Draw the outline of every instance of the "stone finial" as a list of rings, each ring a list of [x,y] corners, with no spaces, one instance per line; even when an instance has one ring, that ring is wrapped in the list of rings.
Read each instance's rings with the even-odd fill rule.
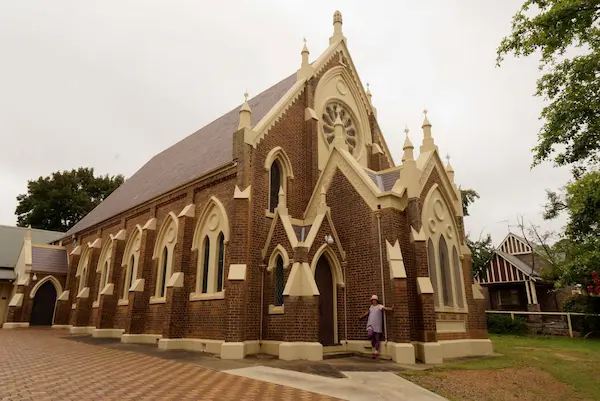
[[[283,206],[285,205],[285,193],[282,186],[281,186],[278,193],[278,205]]]
[[[336,42],[341,39],[345,39],[342,32],[342,15],[340,11],[336,10],[333,15],[333,21],[334,31],[333,35],[330,39],[330,45]]]
[[[338,114],[334,123],[334,134],[333,145],[338,148],[348,150],[348,146],[345,139],[345,130],[344,125],[341,119],[339,114]]]
[[[326,192],[325,187],[321,187],[320,194],[320,204],[322,205],[326,205]]]
[[[309,66],[309,50],[308,50],[306,38],[304,38],[303,41],[303,48],[301,53],[302,57],[302,61],[301,68],[305,68]]]
[[[409,130],[407,126],[404,131],[405,133],[405,141],[403,146],[403,150],[404,152],[402,160],[403,164],[408,161],[414,161],[414,147],[408,136],[408,134]]]
[[[451,164],[450,163],[450,156],[448,153],[446,156],[447,163],[445,169],[449,178],[453,183],[454,181],[454,170]]]
[[[244,94],[245,101],[240,109],[239,114],[239,124],[238,129],[243,129],[247,128],[250,129],[251,127],[251,116],[252,112],[250,107],[248,103],[248,95],[247,90]]]
[[[368,82],[366,85],[366,94],[369,102],[372,106],[372,95],[370,90],[370,86]]]
[[[431,128],[432,126],[430,122],[427,117],[428,110],[425,108],[423,112],[424,114],[424,120],[422,125],[423,133],[423,139],[422,144],[420,148],[420,152],[425,152],[432,151],[437,149],[432,134]]]
[[[310,65],[309,58],[309,50],[308,50],[306,38],[303,38],[303,47],[301,53],[302,59],[300,68],[297,72],[297,79],[299,80],[304,79],[308,79],[312,76],[313,70],[312,66]]]

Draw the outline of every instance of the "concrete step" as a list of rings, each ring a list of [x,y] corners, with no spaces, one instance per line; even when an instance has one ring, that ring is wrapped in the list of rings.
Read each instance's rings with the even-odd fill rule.
[[[356,356],[356,353],[348,351],[331,351],[329,352],[324,352],[323,355],[323,359],[331,359],[344,358]]]

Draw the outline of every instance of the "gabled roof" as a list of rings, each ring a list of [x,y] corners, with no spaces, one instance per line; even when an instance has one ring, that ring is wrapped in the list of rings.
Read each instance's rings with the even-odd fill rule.
[[[68,258],[66,249],[61,247],[41,247],[33,245],[32,248],[32,271],[53,273],[66,274],[68,270]]]
[[[233,160],[232,151],[233,133],[238,130],[240,105],[211,123],[155,156],[108,197],[66,233],[72,235],[141,204],[185,184],[227,164]],[[252,111],[252,126],[260,121],[296,82],[296,72],[248,101]]]
[[[366,173],[380,190],[383,192],[391,191],[394,186],[396,182],[400,177],[400,170],[402,169],[398,167],[393,169],[380,172],[377,172],[366,168],[364,169]]]
[[[515,266],[524,273],[529,276],[538,277],[538,273],[534,270],[532,274],[531,266],[526,263],[522,260],[513,255],[497,250],[496,253],[503,258]]]
[[[25,236],[28,228],[17,227],[0,225],[0,267],[10,268],[14,268],[20,254]],[[64,233],[37,229],[31,229],[32,243],[47,244],[57,240],[64,236]]]
[[[532,251],[531,247],[528,244],[527,240],[513,233],[509,233],[501,243],[498,247],[498,249],[504,252],[512,255],[521,254],[530,254]],[[537,244],[531,244],[535,247]]]

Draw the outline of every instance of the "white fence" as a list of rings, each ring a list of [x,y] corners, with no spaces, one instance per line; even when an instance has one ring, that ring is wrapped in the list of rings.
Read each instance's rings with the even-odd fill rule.
[[[589,316],[600,317],[600,314],[573,313],[569,312],[540,312],[518,311],[504,311],[490,310],[486,310],[486,313],[493,314],[509,314],[514,321],[515,315],[528,315],[526,316],[534,315],[538,315],[542,316],[546,315],[559,316],[566,317],[568,328],[570,338],[573,337],[573,330],[572,325],[571,316]]]

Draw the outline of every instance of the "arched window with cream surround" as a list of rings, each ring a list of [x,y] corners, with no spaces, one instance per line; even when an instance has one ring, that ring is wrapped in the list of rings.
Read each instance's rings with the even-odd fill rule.
[[[124,251],[121,265],[124,270],[122,278],[123,277],[122,291],[120,295],[120,303],[123,304],[128,300],[129,295],[129,291],[137,276],[139,262],[142,231],[140,226],[136,225],[133,229],[131,234],[128,239]]]
[[[76,276],[78,279],[78,287],[77,293],[79,294],[87,285],[87,279],[89,272],[89,267],[91,252],[89,245],[85,245],[77,267]]]
[[[151,297],[151,302],[164,302],[166,295],[166,286],[172,274],[172,270],[174,251],[175,246],[177,242],[178,228],[178,220],[174,213],[170,212],[164,220],[158,233],[153,254],[153,259],[158,261],[157,265],[154,297]]]
[[[467,310],[464,286],[464,277],[460,265],[461,257],[459,253],[460,246],[459,233],[455,219],[455,215],[453,203],[438,184],[434,184],[424,199],[422,213],[422,226],[428,238],[427,247],[429,273],[434,291],[434,303],[437,311],[459,311],[463,312]]]
[[[208,203],[203,210],[198,219],[194,234],[192,249],[197,251],[197,269],[195,291],[189,295],[191,300],[220,299],[224,297],[225,277],[225,265],[226,249],[229,238],[230,228],[226,210],[221,202],[215,197],[211,197]]]
[[[100,274],[100,276],[98,280],[96,298],[94,306],[98,306],[98,303],[100,299],[101,292],[109,282],[109,277],[111,260],[113,248],[113,242],[112,238],[106,239],[102,248],[96,269],[96,272]]]
[[[293,175],[292,166],[289,158],[285,152],[281,147],[274,147],[268,154],[265,161],[265,169],[269,175],[269,186],[268,211],[273,213],[277,207],[279,202],[279,192],[281,188],[286,195],[288,190],[287,185],[287,178],[293,179]]]
[[[290,260],[287,252],[281,244],[278,244],[272,252],[268,262],[267,271],[272,277],[273,292],[272,299],[272,303],[269,304],[269,314],[278,314],[283,313],[284,297],[283,293],[285,286],[285,270],[290,266]]]

